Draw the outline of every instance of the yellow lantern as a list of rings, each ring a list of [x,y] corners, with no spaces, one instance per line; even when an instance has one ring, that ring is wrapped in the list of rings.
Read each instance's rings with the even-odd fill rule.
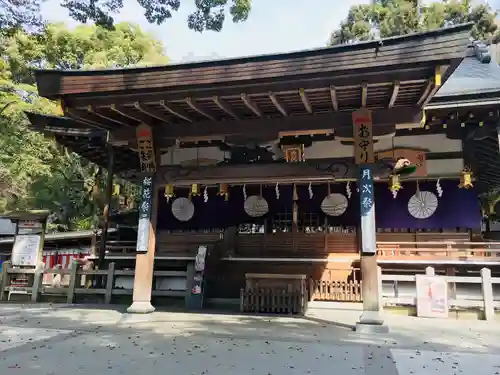
[[[228,185],[227,183],[223,183],[219,185],[219,192],[217,194],[220,196],[224,196],[225,199],[227,202],[229,193],[228,190]]]
[[[390,176],[390,185],[389,190],[394,193],[399,191],[402,188],[400,180],[400,176],[396,174],[394,174]]]
[[[199,196],[201,195],[200,191],[200,187],[199,184],[193,184],[192,183],[191,188],[189,195],[189,199],[190,199],[194,196]]]
[[[172,198],[175,197],[174,188],[175,187],[171,184],[167,184],[165,187],[164,197],[166,198],[167,202]]]
[[[465,168],[461,173],[460,178],[460,183],[458,186],[459,188],[463,188],[468,189],[473,187],[472,178],[472,172],[469,168]]]

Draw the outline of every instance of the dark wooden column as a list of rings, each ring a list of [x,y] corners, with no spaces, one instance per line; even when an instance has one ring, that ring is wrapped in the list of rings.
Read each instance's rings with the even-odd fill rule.
[[[358,232],[361,236],[360,243],[360,251],[362,282],[363,312],[356,326],[356,330],[368,332],[387,330],[387,326],[383,326],[383,320],[381,316],[381,311],[379,291],[379,282],[377,266],[376,245],[375,200],[372,166],[374,162],[374,150],[371,112],[365,109],[361,109],[353,113],[352,119],[353,121],[355,148],[355,161],[358,166],[358,181],[357,186],[359,190],[360,206],[360,223]]]
[[[103,210],[100,243],[99,244],[99,252],[98,267],[101,269],[103,266],[105,258],[106,246],[107,239],[109,226],[109,218],[111,207],[111,203],[113,187],[113,179],[114,175],[115,159],[114,150],[112,145],[108,143],[107,148],[108,163],[107,172],[106,182],[105,199],[105,204]]]

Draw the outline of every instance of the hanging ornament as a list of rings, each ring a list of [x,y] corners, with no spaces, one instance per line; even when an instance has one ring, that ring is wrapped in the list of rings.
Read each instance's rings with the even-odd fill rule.
[[[346,184],[346,192],[348,199],[350,199],[352,195],[352,191],[350,186],[350,182],[349,180]]]
[[[296,189],[296,184],[293,184],[293,201],[295,202],[299,200],[298,196],[297,187]]]
[[[462,188],[468,189],[473,187],[472,178],[472,172],[470,168],[466,167],[462,170],[460,178],[460,183],[457,187]]]
[[[309,198],[312,199],[314,194],[313,195],[312,184],[313,183],[309,183],[308,188]]]
[[[175,187],[171,184],[167,184],[165,187],[164,197],[165,197],[168,203],[171,198],[175,197],[174,188]]]
[[[228,194],[229,196],[228,189],[228,185],[227,183],[223,183],[219,185],[219,190],[218,195],[220,196],[224,196],[225,201],[229,200],[228,199]]]
[[[208,188],[206,187],[205,186],[203,195],[204,203],[206,203],[208,202]]]
[[[399,175],[395,174],[394,174],[390,176],[390,184],[389,189],[392,193],[394,200],[397,196],[397,194],[400,189],[402,189],[402,188]]]
[[[191,188],[189,195],[189,199],[190,199],[194,196],[200,196],[200,188],[199,184],[193,184],[192,183]]]
[[[438,197],[441,198],[443,194],[443,190],[440,184],[440,179],[438,179],[436,183],[436,190],[438,194]]]
[[[279,183],[276,183],[275,189],[276,195],[276,199],[279,200],[280,198],[280,196]]]
[[[247,198],[247,195],[246,184],[244,184],[242,189],[244,200],[248,199]]]

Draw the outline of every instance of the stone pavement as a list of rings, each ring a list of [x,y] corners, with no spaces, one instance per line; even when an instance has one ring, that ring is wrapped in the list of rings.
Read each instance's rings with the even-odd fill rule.
[[[269,375],[312,374],[426,375],[431,374],[449,375],[453,374],[500,375],[500,324],[474,321],[428,320],[405,317],[391,317],[387,319],[392,333],[380,336],[360,335],[349,329],[360,313],[355,310],[328,310],[314,309],[304,318],[209,314],[193,314],[178,312],[158,312],[145,316],[123,314],[121,306],[116,308],[37,305],[12,305],[0,304],[0,375],[35,375],[109,374],[152,375],[159,374],[192,375],[260,374]]]

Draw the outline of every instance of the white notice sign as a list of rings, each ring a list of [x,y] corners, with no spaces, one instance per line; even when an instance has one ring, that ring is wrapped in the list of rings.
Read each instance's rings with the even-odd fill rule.
[[[448,318],[448,312],[449,308],[448,303],[448,287],[446,279],[440,276],[436,276],[416,275],[417,303],[417,316],[421,317],[442,318]]]
[[[39,249],[40,248],[41,236],[39,235],[16,235],[12,253],[12,266],[37,266]]]

